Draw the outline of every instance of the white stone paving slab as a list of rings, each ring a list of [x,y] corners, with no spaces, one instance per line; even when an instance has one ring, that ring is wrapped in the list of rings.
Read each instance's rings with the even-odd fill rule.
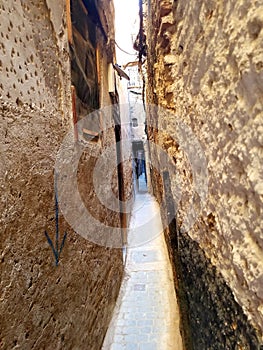
[[[166,246],[163,236],[159,208],[154,198],[148,193],[137,193],[132,216],[131,225],[127,255],[127,259],[125,271],[125,276],[112,320],[103,345],[103,350],[183,350],[182,341],[179,329],[179,311],[174,288],[172,269],[170,263]],[[146,228],[142,225],[150,219],[154,221],[153,226],[156,234],[153,240],[150,234],[145,236],[145,232],[141,232],[133,228],[139,227]],[[149,238],[141,245],[141,240],[135,235],[140,235]]]

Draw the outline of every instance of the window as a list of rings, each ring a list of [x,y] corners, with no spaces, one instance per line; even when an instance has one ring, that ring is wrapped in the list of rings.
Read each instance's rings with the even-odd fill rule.
[[[132,118],[132,127],[138,127],[138,122],[137,118]]]

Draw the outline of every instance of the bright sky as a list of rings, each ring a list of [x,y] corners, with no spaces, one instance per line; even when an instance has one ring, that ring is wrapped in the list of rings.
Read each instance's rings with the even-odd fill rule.
[[[117,63],[120,65],[133,61],[137,59],[138,54],[133,48],[133,44],[132,35],[136,37],[138,33],[139,29],[139,0],[114,0],[115,10],[115,39],[117,43],[121,48],[129,53],[134,53],[135,55],[133,56],[126,54],[121,51],[116,47]]]

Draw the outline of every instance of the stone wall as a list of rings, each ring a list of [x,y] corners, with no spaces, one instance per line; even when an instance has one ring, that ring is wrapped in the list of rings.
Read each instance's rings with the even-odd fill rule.
[[[74,232],[59,212],[59,245],[66,230],[67,236],[60,257],[58,267],[55,266],[55,258],[45,236],[45,230],[55,245],[56,220],[54,198],[54,166],[57,153],[63,139],[73,124],[72,114],[71,77],[70,56],[66,23],[66,10],[64,1],[53,1],[5,0],[0,3],[0,113],[1,117],[0,132],[0,175],[1,197],[0,205],[1,245],[1,298],[0,349],[100,349],[117,298],[123,271],[121,249],[107,248],[93,244]],[[109,52],[102,50],[99,58],[102,63],[100,75],[104,78],[99,89],[101,106],[111,104],[111,100],[107,87],[107,67],[111,58]],[[90,195],[91,186],[85,185],[91,164],[86,161],[84,154],[78,170],[78,185],[82,196]],[[109,25],[113,23],[112,3],[100,1],[99,10],[104,15],[103,22]],[[102,137],[99,144],[102,150],[104,145],[115,140],[113,116],[108,113],[108,118],[112,125],[111,131]],[[113,220],[115,225],[120,225],[119,213],[103,219],[109,224]],[[106,49],[107,39],[102,35],[98,37],[100,47]],[[111,21],[106,22],[105,12]],[[87,233],[93,228],[86,226]],[[112,32],[113,28],[109,27],[106,31]],[[97,210],[101,216],[102,210]]]
[[[160,145],[168,153],[176,171],[176,177],[167,169],[171,179],[170,192],[177,215],[167,231],[167,240],[172,243],[171,251],[175,256],[183,299],[188,306],[188,321],[193,338],[193,349],[257,349],[263,334],[263,287],[262,184],[263,76],[263,4],[258,1],[181,1],[158,1],[148,1],[147,41],[148,49],[148,73],[147,96],[148,104],[155,104],[163,108],[156,113],[148,114],[149,138]],[[155,175],[152,180],[156,196],[161,200],[163,188],[161,178]],[[171,197],[163,206],[163,219],[170,215]]]

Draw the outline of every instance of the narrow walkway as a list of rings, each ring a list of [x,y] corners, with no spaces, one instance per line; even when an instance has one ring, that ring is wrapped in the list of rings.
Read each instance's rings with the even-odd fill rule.
[[[141,238],[145,233],[140,231],[140,226],[145,224],[145,220],[150,219],[153,223],[156,232],[162,232],[162,226],[159,211],[159,206],[151,195],[147,193],[138,193],[136,197],[131,223],[130,241],[128,250],[125,277],[121,289],[114,315],[104,342],[102,350],[182,350],[182,342],[179,330],[179,314],[176,296],[174,290],[172,272],[164,239],[163,234],[158,234],[156,238],[141,245],[136,247],[136,242],[142,242]],[[131,235],[135,227],[135,236]],[[140,232],[140,237],[135,237]],[[149,237],[148,232],[144,237]]]

